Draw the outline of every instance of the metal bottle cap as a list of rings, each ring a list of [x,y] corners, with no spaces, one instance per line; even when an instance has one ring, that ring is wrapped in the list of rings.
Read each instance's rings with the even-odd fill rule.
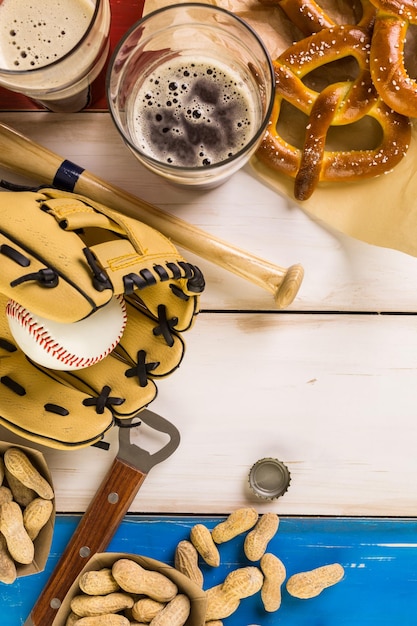
[[[290,481],[290,473],[286,465],[277,459],[273,458],[263,458],[255,463],[251,468],[249,474],[249,486],[256,496],[266,499],[275,499],[281,496],[287,491]]]

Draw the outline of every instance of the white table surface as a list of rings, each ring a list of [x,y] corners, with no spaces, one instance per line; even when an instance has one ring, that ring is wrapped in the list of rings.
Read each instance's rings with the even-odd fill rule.
[[[181,433],[181,445],[174,455],[151,471],[131,506],[130,512],[222,514],[249,504],[284,515],[416,516],[417,512],[417,402],[416,391],[417,369],[417,259],[351,239],[314,220],[259,181],[248,166],[219,188],[205,192],[186,191],[170,186],[143,169],[122,144],[106,112],[85,112],[68,116],[41,112],[0,112],[0,120],[89,171],[235,245],[283,267],[301,262],[306,274],[297,297],[286,311],[277,311],[270,293],[184,250],[184,257],[200,266],[208,283],[200,301],[202,310],[192,330],[185,337],[187,348],[183,364],[172,376],[158,383],[159,395],[150,408],[174,422]],[[31,445],[43,451],[53,476],[58,512],[84,512],[118,450],[116,430],[105,439],[111,444],[109,452],[94,448],[60,451],[31,444],[0,428],[0,439]],[[278,457],[287,464],[292,476],[290,488],[283,497],[269,503],[253,499],[247,489],[247,476],[252,463],[265,456]],[[17,182],[32,182],[1,168],[0,177]],[[146,431],[142,431],[141,445],[146,445]]]

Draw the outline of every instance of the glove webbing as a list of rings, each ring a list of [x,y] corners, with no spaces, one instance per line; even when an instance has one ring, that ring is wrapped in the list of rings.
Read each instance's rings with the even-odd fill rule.
[[[121,269],[130,265],[140,267],[146,254],[130,225],[130,220],[121,214],[102,206],[98,209],[94,202],[72,197],[49,198],[43,202],[42,209],[52,215],[64,230],[75,232],[94,227],[113,233],[118,237],[126,238],[123,242],[119,239],[113,242],[108,241],[104,243],[87,247],[84,253],[98,283],[93,285],[99,290],[114,287],[116,275]],[[127,296],[135,289],[142,289],[151,285],[156,284],[157,280],[163,281],[171,279],[187,279],[186,289],[193,293],[201,293],[204,289],[204,280],[201,271],[196,267],[186,262],[179,261],[175,263],[166,261],[165,268],[162,264],[156,263],[153,268],[155,273],[146,268],[142,268],[138,273],[130,273],[123,277],[124,292]],[[111,262],[111,269],[114,274],[111,278],[104,279],[105,272],[100,261],[103,249],[103,260],[110,261],[113,243],[116,245],[114,258]],[[174,291],[175,294],[187,299],[187,295],[177,287]],[[172,272],[171,277],[166,268]],[[170,252],[176,249],[172,248]]]
[[[156,284],[158,281],[163,282],[173,279],[177,280],[182,279],[187,279],[187,289],[194,293],[201,293],[204,289],[205,283],[203,275],[199,268],[185,261],[177,261],[177,263],[171,262],[166,262],[165,267],[160,264],[155,264],[152,269],[144,268],[137,273],[130,273],[123,276],[124,295],[132,295],[135,290],[141,290],[145,288]],[[106,289],[112,288],[112,284],[105,272],[101,267],[94,254],[90,248],[86,247],[83,251],[89,266],[93,274],[93,283],[95,288],[99,291]],[[176,296],[186,301],[190,298],[176,285],[172,284],[168,286]]]

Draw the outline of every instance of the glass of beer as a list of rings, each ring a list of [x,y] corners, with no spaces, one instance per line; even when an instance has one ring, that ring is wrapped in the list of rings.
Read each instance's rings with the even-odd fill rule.
[[[151,171],[178,185],[197,188],[213,187],[223,182],[246,163],[259,145],[269,120],[273,104],[275,83],[272,63],[264,44],[254,30],[243,20],[224,9],[201,3],[183,3],[169,6],[149,14],[136,23],[120,41],[110,61],[107,76],[107,94],[110,113],[123,140],[139,161]]]
[[[109,49],[110,11],[109,0],[35,0],[31,2],[19,0],[0,0],[0,85],[10,90],[24,94],[51,111],[64,112],[80,111],[90,103],[90,86],[103,68],[107,58]]]

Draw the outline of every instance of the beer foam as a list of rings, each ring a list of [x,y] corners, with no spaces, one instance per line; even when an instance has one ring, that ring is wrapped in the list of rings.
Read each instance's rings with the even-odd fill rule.
[[[256,130],[256,112],[259,107],[258,96],[251,91],[250,86],[225,64],[204,59],[193,59],[179,57],[163,64],[146,78],[133,95],[132,112],[130,118],[131,130],[135,143],[146,155],[170,165],[185,167],[203,167],[226,160],[244,148]]]
[[[91,21],[94,11],[95,5],[88,0],[67,0],[63,2],[59,0],[1,0],[0,5],[0,68],[9,70],[22,71],[43,67],[52,63],[72,50],[85,33]]]

